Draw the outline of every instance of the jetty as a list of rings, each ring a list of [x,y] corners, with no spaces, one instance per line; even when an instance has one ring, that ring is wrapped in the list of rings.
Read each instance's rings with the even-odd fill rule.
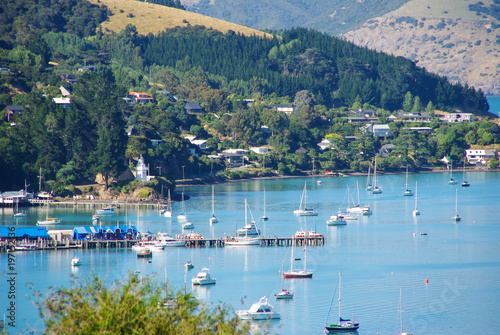
[[[139,243],[143,240],[118,240],[110,239],[82,240],[66,239],[63,241],[58,241],[51,239],[38,239],[37,242],[25,240],[8,241],[4,240],[0,241],[0,251],[7,251],[14,246],[20,246],[27,243],[36,243],[36,250],[57,250],[80,249],[125,249],[130,248],[134,245]],[[283,246],[305,246],[324,246],[324,236],[320,237],[264,237],[260,238],[261,242],[261,247],[268,247],[272,246],[276,247]],[[225,246],[225,238],[220,238],[206,239],[202,238],[198,239],[193,239],[185,238],[185,247],[194,248],[206,248],[213,247],[220,248]]]

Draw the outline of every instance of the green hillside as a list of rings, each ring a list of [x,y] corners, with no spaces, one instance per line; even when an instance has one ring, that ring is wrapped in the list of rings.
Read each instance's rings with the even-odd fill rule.
[[[44,188],[61,195],[72,195],[80,191],[74,186],[91,183],[98,177],[109,188],[108,196],[115,197],[133,194],[137,188],[147,186],[141,197],[154,197],[167,188],[174,190],[176,178],[219,175],[234,179],[252,175],[299,175],[310,169],[314,160],[316,169],[323,171],[366,171],[383,144],[393,143],[395,147],[390,156],[376,159],[380,171],[397,171],[407,164],[416,169],[429,165],[439,165],[442,157],[447,156],[456,161],[464,159],[464,149],[472,145],[490,145],[500,142],[500,131],[496,124],[487,120],[448,126],[439,122],[435,109],[450,112],[460,109],[483,115],[489,109],[484,94],[470,87],[450,83],[444,78],[429,73],[408,60],[372,51],[316,31],[301,28],[282,31],[273,38],[253,34],[249,36],[229,30],[224,34],[220,30],[199,25],[172,28],[157,34],[142,35],[135,26],[129,25],[117,33],[103,26],[113,14],[108,8],[80,0],[48,0],[41,6],[34,0],[9,1],[1,8],[0,61],[3,70],[0,79],[0,109],[6,112],[0,124],[0,190],[20,189],[25,181],[36,186],[39,173],[43,170]],[[351,110],[373,110],[381,124],[402,110],[416,114],[427,112],[432,118],[432,134],[406,130],[404,119],[390,124],[391,138],[376,138],[364,131],[366,123],[350,123]],[[231,171],[232,163],[218,155],[225,149],[253,147],[267,145],[271,152],[263,157],[249,151],[247,164],[254,169]],[[129,168],[133,169],[141,155],[157,177],[148,183],[122,181],[118,178]],[[277,111],[275,104],[293,104],[294,112],[289,115]],[[186,139],[188,135],[204,140],[208,149],[202,150]],[[321,151],[317,144],[325,138],[331,139],[331,150]],[[202,109],[192,112],[186,108],[186,103],[198,103]],[[149,7],[149,3],[135,2],[137,13]],[[24,111],[8,114],[7,106],[20,106]],[[65,106],[58,103],[63,94],[69,94]],[[46,21],[48,7],[53,18]]]

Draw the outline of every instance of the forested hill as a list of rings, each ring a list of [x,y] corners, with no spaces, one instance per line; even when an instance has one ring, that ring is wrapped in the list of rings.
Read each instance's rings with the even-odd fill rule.
[[[180,175],[181,165],[191,175],[225,167],[224,162],[190,154],[190,143],[182,135],[191,134],[206,140],[209,148],[216,153],[224,149],[268,144],[275,148],[266,165],[286,173],[307,168],[311,157],[321,164],[315,154],[318,142],[328,134],[336,133],[338,138],[358,134],[360,126],[345,123],[346,109],[370,108],[386,116],[402,108],[417,111],[453,111],[459,109],[482,113],[489,110],[484,94],[470,87],[450,83],[444,78],[429,73],[408,60],[368,50],[319,32],[302,28],[276,32],[275,38],[253,35],[247,36],[229,29],[225,34],[215,28],[187,24],[157,34],[141,35],[135,26],[129,25],[117,32],[101,28],[108,18],[121,10],[118,1],[112,11],[101,4],[78,0],[6,0],[0,8],[0,110],[7,111],[6,106],[22,106],[23,112],[5,113],[0,124],[0,189],[19,189],[26,181],[34,186],[41,167],[46,181],[52,180],[50,187],[58,192],[73,184],[93,180],[98,173],[106,180],[116,177],[127,168],[122,162],[128,162],[132,168],[140,156],[163,172],[163,177],[172,180]],[[363,169],[377,153],[373,139],[362,139],[349,150],[344,142],[338,156],[325,158],[324,168]],[[415,167],[422,166],[432,154],[432,162],[450,153],[458,160],[464,151],[452,143],[449,136],[445,146],[430,149],[415,159]],[[151,103],[126,104],[125,100],[133,91],[152,95]],[[490,144],[499,139],[494,135],[486,137],[472,129],[468,142]],[[276,112],[268,105],[281,103],[294,104],[297,112],[289,116]],[[185,108],[186,102],[199,102],[203,114],[188,114]],[[309,156],[294,157],[295,152],[300,146],[313,153]],[[135,14],[154,5],[137,1]],[[261,126],[268,127],[272,136],[262,135]],[[397,167],[401,159],[399,155],[389,166]],[[172,8],[179,16],[187,11]],[[250,108],[243,100],[256,101]],[[131,129],[127,138],[123,129]],[[70,98],[60,99],[63,94]]]

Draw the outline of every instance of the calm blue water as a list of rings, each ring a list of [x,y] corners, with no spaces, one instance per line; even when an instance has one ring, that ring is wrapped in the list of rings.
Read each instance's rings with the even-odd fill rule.
[[[487,100],[490,106],[489,112],[500,116],[500,96],[489,96],[488,95]]]
[[[230,235],[244,223],[244,199],[247,198],[254,217],[259,218],[263,213],[263,190],[266,189],[266,210],[270,221],[258,225],[265,236],[290,236],[302,228],[315,230],[325,235],[325,246],[307,248],[307,267],[314,271],[313,279],[287,280],[282,284],[296,294],[292,301],[272,301],[283,318],[271,325],[278,334],[323,334],[325,320],[338,279],[338,273],[342,270],[342,315],[360,322],[359,334],[395,334],[399,329],[399,289],[403,288],[404,319],[405,329],[416,334],[469,334],[492,333],[492,329],[500,329],[500,241],[500,222],[498,211],[500,173],[477,172],[466,175],[472,187],[448,186],[449,175],[442,173],[408,175],[411,189],[418,180],[418,206],[422,216],[413,218],[414,197],[402,197],[405,179],[404,175],[379,176],[378,181],[384,188],[384,193],[379,195],[368,194],[364,189],[366,177],[290,179],[240,182],[215,186],[215,212],[220,221],[210,227],[208,220],[211,214],[211,187],[186,188],[185,192],[193,197],[186,204],[187,218],[195,224],[195,231],[206,237]],[[16,252],[17,282],[17,331],[25,328],[42,329],[37,310],[30,301],[32,293],[24,284],[29,281],[41,292],[50,286],[69,286],[71,273],[83,279],[94,270],[108,282],[123,278],[130,271],[140,270],[142,275],[155,275],[163,282],[167,271],[168,281],[180,290],[187,279],[187,290],[208,303],[226,302],[236,309],[246,309],[264,295],[271,296],[281,288],[280,267],[289,267],[290,247],[229,247],[225,248],[175,248],[155,253],[151,264],[135,257],[135,253],[129,250],[97,250]],[[156,211],[129,209],[127,214],[122,207],[118,215],[105,219],[110,223],[129,221],[142,231],[182,233],[180,222],[159,216]],[[325,220],[347,204],[347,184],[356,202],[356,180],[360,186],[360,203],[371,205],[373,214],[342,227],[326,227]],[[74,209],[51,209],[51,214],[64,220],[61,227],[70,229],[76,225],[89,224],[92,213]],[[318,210],[319,217],[298,218],[291,213],[298,207],[305,179],[308,185],[308,206]],[[189,284],[191,279],[205,265],[217,279],[216,286],[193,288]],[[29,218],[16,224],[34,226],[36,219],[45,216],[45,209],[30,209]],[[7,284],[5,280],[0,280],[0,314],[5,312]],[[12,209],[4,209],[0,216],[3,225],[13,225]],[[451,219],[455,212],[455,191],[458,187],[458,211],[463,220],[456,225]],[[70,261],[75,254],[85,263],[72,272]],[[0,256],[1,277],[6,275],[6,254]],[[190,259],[196,267],[187,273],[184,269],[184,263]],[[338,313],[335,303],[329,321],[333,321]],[[179,213],[181,204],[175,203],[174,215]],[[297,248],[295,256],[304,252]],[[461,182],[461,173],[454,175]]]

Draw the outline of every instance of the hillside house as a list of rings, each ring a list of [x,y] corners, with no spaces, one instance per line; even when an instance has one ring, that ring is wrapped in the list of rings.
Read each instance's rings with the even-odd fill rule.
[[[203,110],[199,103],[195,102],[189,102],[187,103],[186,103],[185,107],[184,107],[187,113],[190,114],[198,114],[203,112]]]
[[[63,86],[60,86],[60,91],[63,97],[66,97],[71,95],[71,91],[67,88]]]
[[[22,115],[22,112],[24,112],[24,110],[23,106],[13,105],[6,107],[6,112],[7,118],[9,122],[15,118],[15,115]]]
[[[130,92],[129,95],[135,103],[145,103],[154,102],[154,100],[148,93],[142,92]]]
[[[369,124],[364,127],[365,131],[372,134],[372,136],[380,138],[385,137],[383,138],[391,136],[390,129],[388,125],[382,124]]]
[[[250,147],[249,149],[257,154],[266,154],[270,152],[271,150],[271,148],[267,146],[262,146],[260,147]]]
[[[61,75],[61,79],[64,81],[65,81],[70,84],[74,84],[74,83],[78,82],[78,80],[75,75],[71,74],[66,74],[68,75]]]
[[[71,99],[66,97],[62,97],[60,98],[53,98],[53,100],[56,104],[61,106],[66,109],[67,108],[68,108],[71,103]]]
[[[316,144],[320,147],[320,149],[323,151],[327,149],[328,149],[334,145],[327,139],[323,139],[320,143]]]
[[[473,122],[473,114],[469,113],[449,113],[444,116],[439,120],[450,123],[459,122]]]
[[[497,156],[497,154],[496,150],[487,150],[489,149],[481,150],[476,150],[472,149],[470,150],[466,150],[466,156],[467,162],[471,164],[475,164],[486,165],[492,159]]]
[[[80,72],[91,72],[95,71],[95,66],[89,65],[84,65],[86,66],[79,67],[76,69]]]
[[[294,106],[291,104],[272,104],[265,107],[269,108],[274,109],[278,112],[282,112],[288,115],[292,114],[294,111]]]
[[[398,119],[403,121],[412,122],[431,122],[432,120],[430,113],[425,113],[399,112],[398,115]]]

